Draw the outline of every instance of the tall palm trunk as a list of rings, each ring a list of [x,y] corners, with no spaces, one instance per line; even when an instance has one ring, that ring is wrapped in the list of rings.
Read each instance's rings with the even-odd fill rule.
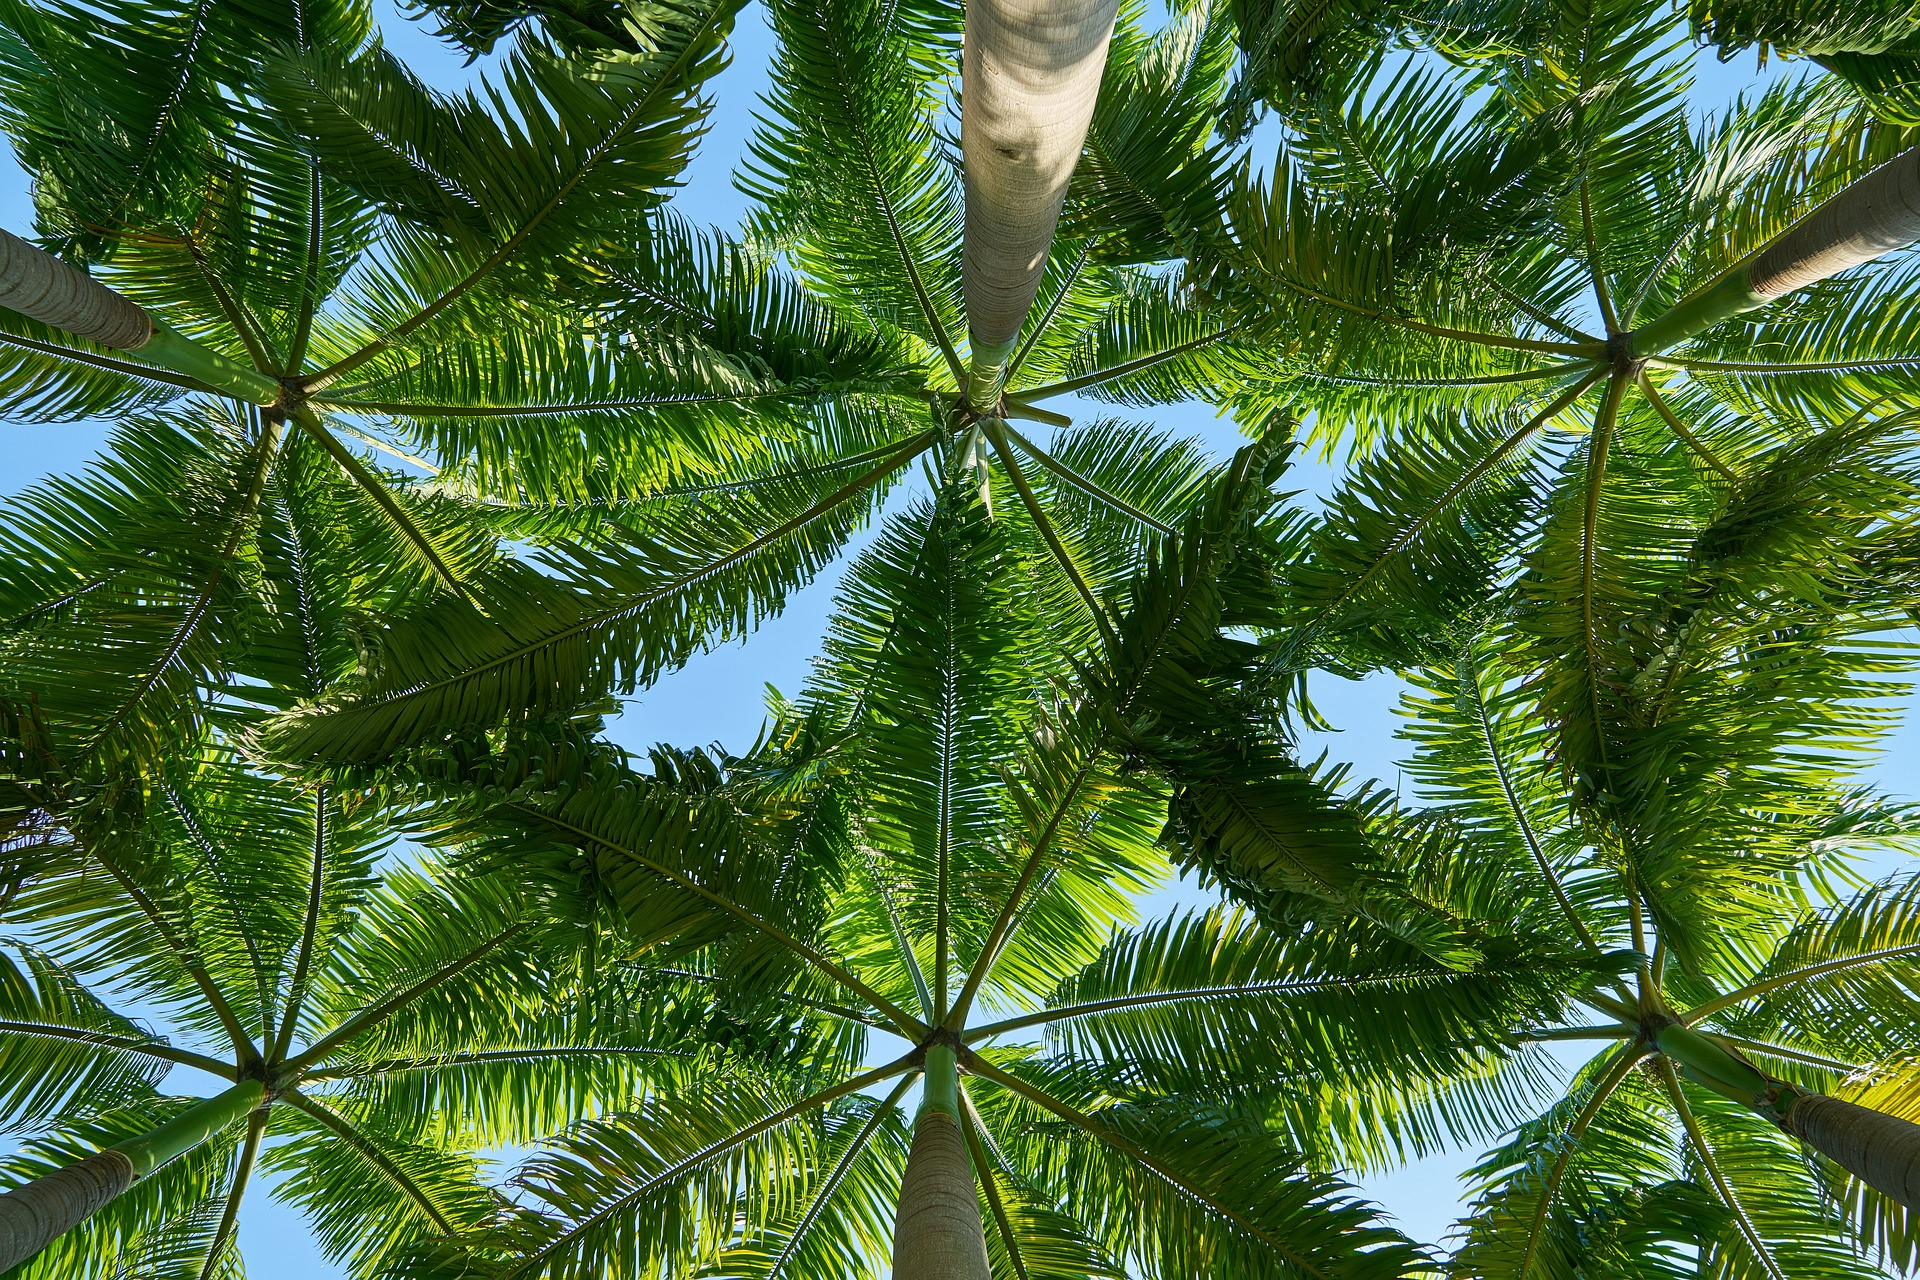
[[[1675,1023],[1661,1028],[1654,1037],[1659,1050],[1681,1066],[1686,1076],[1774,1120],[1781,1128],[1860,1178],[1863,1182],[1909,1208],[1920,1208],[1920,1126],[1895,1116],[1807,1090],[1767,1076],[1753,1064],[1697,1032]]]
[[[977,410],[989,409],[998,400],[1012,348],[1037,293],[1067,189],[1084,144],[1104,68],[1118,0],[972,0],[966,11],[963,62],[962,137],[965,184],[963,283],[972,354],[967,400]]]
[[[1902,153],[1839,191],[1748,259],[1631,335],[1632,350],[1639,356],[1655,355],[1719,322],[1768,303],[1778,297],[1920,240],[1920,145]]]
[[[282,393],[278,381],[179,335],[156,320],[139,305],[10,232],[0,229],[0,305],[34,320],[188,376],[208,386],[259,405],[273,405]]]
[[[195,1105],[141,1137],[124,1142],[0,1195],[0,1274],[23,1262],[113,1200],[141,1178],[236,1123],[258,1107],[265,1093],[261,1081],[245,1081]]]
[[[1911,1209],[1920,1209],[1920,1126],[1885,1113],[1817,1093],[1803,1092],[1793,1100],[1782,1124],[1787,1131],[1884,1194]]]
[[[955,1054],[951,1046],[937,1045],[928,1048],[923,1101],[915,1124],[914,1137],[897,1207],[892,1280],[990,1280],[979,1202],[961,1124]]]

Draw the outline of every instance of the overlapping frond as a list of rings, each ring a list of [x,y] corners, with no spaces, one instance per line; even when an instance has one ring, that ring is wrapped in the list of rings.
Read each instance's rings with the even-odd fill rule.
[[[1076,1208],[1090,1235],[1105,1251],[1150,1275],[1183,1275],[1221,1266],[1249,1276],[1398,1276],[1415,1266],[1419,1255],[1393,1232],[1367,1225],[1367,1210],[1336,1181],[1301,1171],[1299,1157],[1259,1118],[1259,1110],[1203,1097],[1115,1096],[1102,1074],[1064,1062],[1011,1064],[1007,1073],[1057,1104],[1052,1108],[1014,1089],[975,1083],[971,1089],[1002,1147],[1026,1172],[1031,1185]],[[1084,1115],[1100,1127],[1098,1134],[1063,1119],[1062,1110]]]
[[[389,630],[367,670],[329,699],[278,719],[262,741],[284,758],[309,761],[370,762],[435,737],[450,727],[479,728],[548,711],[563,713],[596,704],[614,690],[630,692],[707,645],[728,638],[780,607],[787,593],[811,577],[857,528],[895,471],[929,443],[925,435],[906,439],[901,448],[850,482],[834,474],[801,477],[770,490],[730,494],[714,502],[697,495],[679,506],[678,519],[635,532],[620,543],[541,554],[532,565],[510,561],[479,587],[484,610],[465,600],[447,598]]]
[[[822,298],[876,326],[916,336],[930,356],[953,348],[964,329],[959,298],[960,195],[958,167],[939,145],[934,131],[939,57],[957,55],[958,24],[950,14],[858,0],[774,5],[770,13],[782,48],[772,73],[769,119],[753,142],[741,182],[760,203],[751,223],[769,243],[784,247]]]

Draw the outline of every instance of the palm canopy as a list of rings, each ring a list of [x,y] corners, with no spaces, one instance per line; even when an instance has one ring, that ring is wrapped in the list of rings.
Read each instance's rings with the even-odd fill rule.
[[[289,439],[253,497],[252,529],[209,574],[222,621],[190,642],[220,641],[219,662],[161,669],[167,688],[108,751],[87,707],[123,708],[151,690],[122,684],[116,646],[140,656],[154,625],[208,605],[171,597],[172,574],[210,561],[204,513],[219,513],[229,466],[256,464],[269,435],[214,418],[192,433],[175,421],[142,421],[87,475],[30,491],[8,504],[8,532],[51,558],[19,560],[13,629],[0,649],[0,678],[30,695],[8,702],[0,774],[6,925],[0,1092],[8,1128],[28,1140],[6,1171],[11,1183],[74,1167],[95,1146],[143,1155],[132,1186],[20,1274],[107,1276],[147,1263],[203,1277],[233,1273],[236,1217],[257,1171],[276,1174],[276,1192],[304,1208],[329,1256],[367,1275],[416,1238],[449,1233],[499,1212],[499,1198],[479,1178],[486,1149],[529,1141],[594,1110],[628,1103],[712,1044],[705,1002],[659,984],[639,988],[608,968],[626,954],[603,942],[590,907],[518,877],[404,857],[390,846],[409,813],[375,791],[290,780],[244,755],[247,732],[273,711],[319,695],[353,667],[360,630],[420,586],[421,572],[396,565],[387,527],[354,528],[362,497],[312,440]],[[179,1097],[174,1069],[196,1071],[229,1086],[209,1100]],[[155,1137],[190,1117],[202,1118],[189,1136]],[[42,592],[76,582],[85,588],[47,602]]]
[[[175,1093],[195,1071],[227,1083],[239,1103],[199,1143],[159,1152],[157,1167],[14,1275],[113,1277],[135,1266],[203,1277],[238,1273],[235,1231],[244,1198],[260,1173],[307,1215],[327,1255],[357,1276],[377,1272],[399,1248],[489,1219],[501,1203],[481,1177],[487,1149],[530,1142],[592,1110],[628,1104],[708,1048],[704,1003],[607,976],[615,948],[595,960],[591,931],[568,926],[566,906],[512,878],[389,858],[393,817],[364,794],[300,787],[258,772],[221,745],[147,776],[146,793],[80,802],[31,720],[13,725],[30,754],[12,761],[5,920],[0,1088],[8,1129],[25,1140],[5,1174],[15,1184],[72,1164],[97,1147],[122,1148],[197,1104]]]
[[[165,721],[173,676],[214,667],[230,617],[221,599],[253,533],[256,495],[295,437],[323,451],[393,538],[390,551],[446,593],[409,635],[381,645],[354,708],[306,746],[312,757],[367,758],[405,746],[438,722],[489,720],[615,682],[629,688],[753,623],[827,562],[913,460],[937,444],[1004,472],[1092,626],[1097,554],[1065,543],[1048,508],[1069,490],[1137,521],[1142,513],[1099,470],[1083,471],[1001,423],[1006,414],[1060,419],[1020,403],[960,404],[959,169],[935,130],[960,35],[958,10],[841,3],[775,7],[780,84],[744,180],[759,198],[747,243],[697,230],[658,208],[702,128],[701,84],[721,65],[734,4],[685,7],[446,6],[444,29],[476,51],[513,43],[475,93],[431,93],[381,48],[359,6],[299,16],[265,58],[240,55],[238,13],[109,8],[106,39],[90,13],[19,5],[4,13],[6,124],[35,180],[42,244],[85,266],[166,338],[203,355],[204,377],[8,313],[9,412],[34,418],[117,415],[142,439],[187,448],[169,424],[223,419],[262,443],[206,496],[233,512],[203,563],[168,591],[188,604],[120,674],[152,692],[100,717],[104,744],[129,720]],[[1120,24],[1081,182],[1043,284],[1048,303],[1007,360],[1014,401],[1096,387],[1139,400],[1179,397],[1210,381],[1221,355],[1187,298],[1142,264],[1176,254],[1161,189],[1206,204],[1215,178],[1207,115],[1231,54],[1223,23],[1197,12],[1150,36],[1131,14]],[[175,90],[162,95],[134,65],[174,68]],[[364,445],[394,455],[398,471],[372,465]]]
[[[793,264],[806,297],[848,332],[882,335],[894,373],[830,395],[794,466],[753,460],[701,493],[726,493],[727,511],[690,513],[686,486],[581,492],[558,503],[516,493],[512,509],[545,528],[582,502],[621,521],[622,547],[567,548],[537,576],[509,569],[477,600],[443,600],[410,636],[393,637],[357,689],[286,720],[278,749],[314,761],[372,760],[417,742],[430,724],[534,715],[587,689],[646,682],[698,643],[749,625],[828,561],[877,496],[922,452],[956,453],[1012,487],[997,510],[1047,541],[1081,628],[1099,625],[1101,582],[1089,550],[1063,535],[1057,495],[1075,493],[1152,529],[1113,471],[1088,470],[1014,428],[1050,396],[1075,391],[1141,403],[1202,396],[1254,419],[1282,404],[1310,414],[1318,432],[1362,446],[1357,474],[1335,500],[1353,540],[1324,572],[1315,626],[1287,631],[1297,653],[1321,627],[1346,631],[1347,659],[1404,664],[1422,653],[1417,616],[1470,601],[1509,550],[1531,536],[1526,514],[1571,492],[1606,494],[1611,446],[1636,414],[1661,421],[1700,469],[1734,485],[1756,450],[1813,425],[1903,408],[1914,354],[1903,259],[1841,273],[1736,317],[1760,296],[1748,260],[1826,198],[1846,201],[1913,140],[1830,82],[1786,84],[1699,128],[1688,123],[1678,29],[1626,5],[1540,13],[1495,48],[1445,47],[1464,66],[1367,60],[1288,112],[1280,161],[1264,179],[1211,126],[1231,87],[1234,21],[1223,9],[1183,12],[1152,37],[1124,12],[1037,307],[1007,358],[1006,393],[984,410],[966,400],[962,182],[935,125],[950,84],[959,27],[952,11],[836,3],[772,7],[780,46],[768,116],[742,180],[756,199],[751,242]],[[1596,534],[1569,551],[1589,562],[1602,553]]]
[[[1692,596],[1647,622],[1648,574],[1679,559],[1669,511],[1734,511],[1794,442],[1809,486],[1902,421],[1900,267],[1828,282],[1737,327],[1686,300],[1907,140],[1825,89],[1784,89],[1715,131],[1687,131],[1663,29],[1617,7],[1556,11],[1499,47],[1472,49],[1476,115],[1420,68],[1292,114],[1286,171],[1238,182],[1209,122],[1227,87],[1234,29],[1223,12],[1190,10],[1151,37],[1123,14],[1063,233],[995,404],[965,403],[959,172],[937,129],[960,32],[953,9],[841,1],[775,5],[783,61],[747,182],[761,202],[748,244],[693,232],[652,207],[686,155],[728,8],[545,14],[573,60],[526,36],[489,92],[456,101],[424,92],[346,16],[324,41],[304,22],[264,64],[192,25],[145,151],[101,121],[140,118],[113,57],[177,32],[137,10],[104,42],[68,11],[7,10],[10,124],[39,175],[47,239],[247,379],[210,383],[12,320],[18,407],[127,416],[103,494],[72,487],[28,504],[9,621],[7,692],[39,695],[78,812],[115,802],[129,767],[191,773],[249,700],[247,748],[302,768],[367,766],[439,744],[443,784],[490,786],[471,814],[421,820],[438,840],[505,853],[547,847],[628,918],[629,939],[680,946],[670,979],[793,996],[842,1038],[814,1057],[733,1065],[569,1139],[534,1175],[543,1203],[442,1254],[514,1274],[699,1255],[865,1257],[904,1127],[861,1092],[958,1056],[1005,1268],[1200,1270],[1210,1249],[1260,1271],[1396,1272],[1411,1256],[1327,1203],[1328,1183],[1279,1176],[1297,1151],[1357,1165],[1448,1131],[1433,1080],[1496,1078],[1487,1050],[1515,1027],[1552,1026],[1556,992],[1586,992],[1620,957],[1543,948],[1539,899],[1507,919],[1438,824],[1375,797],[1340,805],[1273,729],[1275,702],[1309,665],[1412,661],[1453,638],[1432,617],[1512,568],[1504,552],[1530,539],[1526,625],[1575,812],[1625,827],[1615,798],[1649,778],[1609,754],[1614,622],[1685,630]],[[1277,597],[1211,602],[1198,638],[1174,626],[1224,569],[1180,530],[1200,481],[1190,455],[1138,430],[1103,424],[1043,449],[1010,426],[1069,390],[1147,402],[1205,393],[1254,412],[1311,395],[1321,428],[1380,442],[1313,538],[1269,524]],[[893,524],[852,581],[839,667],[744,760],[663,754],[647,775],[539,719],[585,713],[780,606],[923,459],[935,498]],[[1149,877],[1160,805],[1179,850],[1256,910],[1106,939],[1122,908],[1102,876]],[[352,622],[316,650],[296,632],[321,508],[349,549]],[[1730,877],[1667,885],[1651,926],[1686,973],[1713,960],[1684,924]],[[526,14],[489,5],[449,8],[448,29],[486,48]],[[429,482],[378,471],[343,442],[356,434],[426,462]],[[1279,1072],[1204,1018],[1223,1010],[1291,1054]],[[1292,1024],[1261,1011],[1300,985],[1338,1008]],[[967,1035],[1065,1023],[1044,1051]],[[863,1073],[867,1034],[886,1029],[913,1051]],[[1873,545],[1860,563],[1904,573],[1911,547]],[[1264,635],[1258,654],[1216,640],[1225,618]],[[1048,709],[1038,693],[1075,679],[1086,701]],[[1149,1238],[1115,1215],[1140,1203],[1160,1217]],[[1153,636],[1178,634],[1185,663],[1164,663]],[[1497,1092],[1468,1128],[1512,1114]],[[1660,832],[1647,857],[1692,856]]]
[[[1037,311],[1009,360],[1008,392],[983,412],[962,403],[959,170],[935,128],[959,35],[957,12],[837,2],[771,7],[779,48],[766,120],[741,177],[759,205],[748,217],[753,251],[725,248],[723,270],[654,229],[656,247],[621,314],[643,324],[761,351],[763,329],[792,306],[819,328],[808,371],[791,379],[813,406],[785,446],[733,444],[712,473],[613,477],[605,464],[553,466],[550,480],[523,477],[547,447],[533,426],[512,442],[482,449],[495,490],[471,490],[496,520],[513,520],[531,536],[575,537],[532,573],[512,565],[435,605],[404,634],[390,636],[359,687],[285,722],[275,750],[315,762],[371,761],[420,741],[434,723],[486,723],[542,711],[609,684],[628,691],[682,660],[692,646],[739,632],[817,572],[922,456],[944,473],[959,454],[997,494],[995,512],[1049,545],[1069,642],[1099,626],[1098,596],[1134,541],[1160,524],[1141,504],[1180,464],[1151,454],[1127,458],[1104,423],[1056,450],[1006,420],[1066,421],[1030,401],[1079,389],[1145,402],[1191,396],[1214,381],[1228,357],[1186,295],[1147,266],[1177,252],[1158,202],[1092,189],[1070,204]],[[1195,13],[1150,36],[1131,17],[1121,23],[1091,138],[1102,159],[1082,176],[1118,192],[1178,171],[1202,200],[1211,166],[1205,111],[1225,72],[1229,48],[1219,23]],[[1075,539],[1069,528],[1091,502],[1114,549]],[[796,291],[774,297],[763,255],[776,252],[796,270]],[[715,296],[722,286],[743,291],[733,303]],[[486,429],[458,425],[471,441]]]
[[[41,698],[77,779],[158,758],[172,741],[194,741],[212,690],[240,676],[263,618],[286,615],[302,557],[358,543],[363,590],[346,609],[397,612],[442,590],[463,597],[503,559],[503,542],[589,536],[601,513],[596,478],[625,469],[661,486],[794,449],[800,409],[757,415],[743,404],[759,394],[786,406],[820,367],[868,371],[885,354],[871,340],[845,339],[743,249],[653,215],[701,129],[700,83],[722,63],[730,8],[634,10],[626,44],[566,58],[534,39],[505,56],[486,90],[456,100],[428,92],[371,39],[364,7],[288,10],[263,57],[252,9],[111,6],[103,12],[11,5],[0,17],[6,126],[33,175],[44,242],[81,262],[171,333],[275,386],[271,397],[242,397],[7,312],[4,411],[34,420],[116,419],[115,453],[89,485],[55,485],[9,523],[7,645],[19,659],[6,691]],[[702,315],[724,343],[751,316],[754,351],[728,354],[683,330],[555,302],[565,280],[639,308],[674,308],[686,288],[720,296]],[[564,512],[508,516],[499,494],[552,496],[557,477],[597,495]],[[377,437],[372,416],[419,412],[405,447]],[[360,450],[372,442],[407,465],[378,468]],[[423,482],[409,449],[434,455]],[[660,284],[656,255],[683,274]],[[288,681],[289,703],[319,692]]]
[[[1842,424],[1757,450],[1751,473],[1729,493],[1693,467],[1656,418],[1640,418],[1621,438],[1618,485],[1598,511],[1603,529],[1634,529],[1644,553],[1603,559],[1589,617],[1552,547],[1592,517],[1571,502],[1546,512],[1541,545],[1508,591],[1455,627],[1453,656],[1423,668],[1405,732],[1416,748],[1408,770],[1432,802],[1421,817],[1446,836],[1417,877],[1470,867],[1488,879],[1493,916],[1508,908],[1600,955],[1626,948],[1634,963],[1614,987],[1588,987],[1574,1019],[1513,1024],[1513,1056],[1466,1091],[1483,1111],[1537,1099],[1544,1044],[1590,1045],[1598,1054],[1574,1072],[1568,1090],[1487,1155],[1451,1271],[1477,1277],[1694,1273],[1696,1267],[1765,1276],[1875,1275],[1864,1255],[1876,1247],[1904,1268],[1913,1263],[1913,1210],[1792,1140],[1808,1135],[1799,1108],[1825,1093],[1911,1119],[1915,877],[1863,884],[1850,865],[1860,848],[1914,846],[1916,814],[1861,787],[1854,775],[1872,757],[1911,654],[1887,633],[1911,608],[1912,525],[1887,515],[1912,510],[1915,455],[1910,413]]]
[[[1858,203],[1875,183],[1913,181],[1912,131],[1875,113],[1836,79],[1787,79],[1703,120],[1687,111],[1691,57],[1681,27],[1642,6],[1602,3],[1467,12],[1444,6],[1377,6],[1380,28],[1432,53],[1412,58],[1347,47],[1348,31],[1306,35],[1306,8],[1275,5],[1270,62],[1248,61],[1240,89],[1271,73],[1261,93],[1279,111],[1282,149],[1268,173],[1236,176],[1220,222],[1188,238],[1189,268],[1223,326],[1279,358],[1232,392],[1253,405],[1288,403],[1313,411],[1318,432],[1357,447],[1357,471],[1334,502],[1353,534],[1348,572],[1325,581],[1325,624],[1374,634],[1382,662],[1415,661],[1421,638],[1387,624],[1394,610],[1529,541],[1538,502],[1611,503],[1613,444],[1653,421],[1684,447],[1686,464],[1733,490],[1772,445],[1854,417],[1896,415],[1912,405],[1912,257],[1901,253],[1765,300],[1757,272],[1829,212]],[[1637,555],[1634,543],[1602,544],[1598,527],[1565,549],[1589,567],[1609,554]],[[1450,601],[1449,609],[1474,599],[1476,569]]]
[[[538,866],[607,903],[630,937],[664,940],[661,964],[705,977],[722,1008],[780,1008],[840,1034],[777,1071],[714,1070],[629,1112],[575,1128],[521,1171],[530,1212],[416,1256],[406,1274],[541,1276],[674,1274],[700,1264],[748,1274],[871,1275],[882,1260],[910,1136],[898,1104],[941,1052],[959,1060],[956,1112],[971,1152],[995,1275],[1399,1275],[1420,1258],[1314,1168],[1433,1139],[1400,1127],[1405,1076],[1468,1076],[1492,1062],[1475,1029],[1556,1009],[1561,986],[1595,983],[1611,966],[1482,927],[1470,877],[1387,908],[1395,869],[1351,860],[1398,820],[1378,805],[1363,814],[1284,756],[1284,741],[1212,743],[1214,757],[1265,750],[1271,768],[1239,778],[1206,760],[1210,724],[1165,725],[1185,689],[1208,689],[1224,723],[1248,649],[1219,630],[1263,609],[1271,474],[1251,448],[1217,477],[1156,508],[1180,533],[1164,536],[1075,673],[1051,632],[1047,550],[988,517],[971,485],[948,484],[904,514],[850,570],[818,677],[743,758],[658,750],[648,772],[566,724],[529,725],[412,754],[394,775],[436,801],[423,836],[482,860]],[[1158,839],[1174,799],[1191,808],[1178,857],[1266,890],[1257,914],[1220,910],[1134,925],[1129,896],[1167,871]]]

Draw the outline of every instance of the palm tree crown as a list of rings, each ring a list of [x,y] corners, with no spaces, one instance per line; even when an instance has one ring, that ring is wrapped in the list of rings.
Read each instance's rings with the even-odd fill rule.
[[[57,1169],[0,1200],[2,1266],[86,1218],[30,1266],[47,1275],[164,1256],[207,1279],[231,1264],[235,1216],[256,1165],[278,1163],[335,1252],[367,1275],[872,1274],[890,1247],[898,1280],[1087,1275],[1391,1277],[1441,1265],[1463,1276],[1853,1272],[1849,1242],[1907,1256],[1910,884],[1847,885],[1840,844],[1909,835],[1907,812],[1847,786],[1915,599],[1912,266],[1888,255],[1920,238],[1906,32],[1850,8],[1825,22],[1751,3],[1688,14],[1713,40],[1820,56],[1837,74],[1783,84],[1704,124],[1689,118],[1679,24],[1624,1],[1190,5],[1153,32],[1116,6],[769,0],[780,52],[739,184],[755,202],[741,236],[699,230],[662,205],[699,136],[737,0],[443,4],[442,34],[499,60],[467,94],[432,92],[381,46],[363,5],[43,7],[0,3],[0,118],[35,176],[39,242],[0,235],[0,406],[38,421],[115,418],[112,456],[8,504],[0,595],[0,815],[9,825],[0,1098],[45,1135],[20,1170]],[[817,676],[744,755],[658,748],[645,769],[599,735],[614,702],[775,611],[878,523],[846,577]],[[1295,758],[1309,671],[1414,673],[1422,808]],[[1383,1227],[1330,1174],[1505,1131],[1459,1251],[1443,1263]],[[1137,405],[1207,399],[1259,439],[1222,468],[1155,430],[1058,412],[1070,393]],[[1311,515],[1276,497],[1293,435],[1356,448],[1344,483]],[[1128,900],[1178,865],[1240,905],[1138,925]],[[1614,1042],[1537,1118],[1539,1043]],[[506,1195],[476,1177],[480,1146],[552,1136]],[[158,1093],[175,1065],[229,1082],[188,1105]],[[1243,125],[1273,110],[1280,152],[1262,171]],[[396,830],[434,850],[411,868],[375,863]]]
[[[919,1261],[916,1183],[931,1112],[945,1107],[960,1133],[960,1187],[995,1273],[1184,1275],[1214,1265],[1245,1275],[1393,1276],[1420,1257],[1303,1164],[1374,1147],[1365,1130],[1399,1066],[1442,1073],[1484,1069],[1497,1042],[1474,1029],[1557,1007],[1555,980],[1583,967],[1563,950],[1481,935],[1473,962],[1448,946],[1472,904],[1443,892],[1413,910],[1367,912],[1363,872],[1341,861],[1349,815],[1297,768],[1277,800],[1266,776],[1238,781],[1181,761],[1192,752],[1133,730],[1205,673],[1230,584],[1256,597],[1265,572],[1247,540],[1272,499],[1253,448],[1184,503],[1160,508],[1182,531],[1162,541],[1084,673],[1099,692],[1076,705],[1049,692],[1074,678],[1043,624],[1045,600],[1019,588],[1047,568],[1046,549],[1012,542],[967,486],[951,485],[909,512],[855,563],[830,632],[827,664],[799,703],[782,704],[762,744],[737,761],[658,752],[650,775],[563,726],[435,750],[407,766],[429,795],[481,795],[432,836],[487,860],[535,850],[589,882],[635,937],[677,937],[671,965],[708,975],[719,1002],[749,1009],[770,1002],[844,1034],[838,1051],[775,1073],[707,1075],[637,1111],[577,1129],[522,1171],[540,1212],[432,1249],[420,1275],[672,1274],[704,1258],[740,1274],[869,1274],[884,1253],[893,1194],[906,1168],[893,1240],[895,1274],[973,1274]],[[1267,885],[1269,911],[1289,892],[1307,933],[1224,910],[1133,925],[1128,895],[1166,872],[1158,838],[1174,793],[1185,795],[1213,866]],[[905,1125],[896,1107],[920,1075],[926,1092],[917,1124]]]

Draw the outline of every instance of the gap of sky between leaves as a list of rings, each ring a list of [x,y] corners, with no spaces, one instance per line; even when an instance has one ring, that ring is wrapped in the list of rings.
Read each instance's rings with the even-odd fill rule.
[[[872,538],[869,530],[832,568],[750,636],[700,656],[632,701],[610,725],[611,736],[633,750],[661,741],[687,745],[717,742],[738,750],[750,744],[762,724],[766,685],[793,694],[807,679],[845,564]],[[712,122],[674,200],[675,207],[695,223],[737,227],[748,203],[730,180],[752,131],[760,94],[767,88],[773,41],[762,8],[750,4],[737,21],[731,67],[714,83]],[[1388,673],[1357,682],[1317,676],[1311,693],[1337,732],[1306,735],[1305,752],[1352,764],[1356,777],[1399,783],[1396,704],[1406,685]],[[1366,1179],[1361,1190],[1395,1217],[1414,1239],[1435,1243],[1464,1211],[1461,1176],[1476,1153],[1463,1149],[1419,1160],[1390,1175]],[[251,1273],[277,1280],[341,1280],[345,1273],[325,1261],[304,1221],[292,1210],[256,1192],[243,1213],[239,1242]],[[85,423],[53,428],[0,421],[0,492],[13,493],[48,475],[75,471],[103,445],[106,424]],[[456,89],[472,83],[494,59],[469,64],[387,0],[373,0],[386,45],[435,88]],[[1719,109],[1784,69],[1778,64],[1757,76],[1747,59],[1722,64],[1705,50],[1697,57],[1694,102],[1703,112]],[[1235,426],[1202,404],[1121,413],[1200,439],[1221,458],[1243,442]],[[1908,796],[1920,795],[1920,724],[1910,712],[1876,773],[1879,785]],[[32,207],[26,179],[10,153],[0,149],[0,225],[19,234],[32,233]],[[1139,902],[1144,917],[1208,904],[1216,898],[1189,882],[1170,884]],[[1337,481],[1338,467],[1310,455],[1299,460],[1286,483],[1311,495],[1328,493]],[[1112,413],[1114,408],[1078,398],[1055,406],[1083,420]],[[887,507],[893,512],[925,486],[919,479],[897,490]],[[197,1094],[209,1083],[188,1070],[172,1087]],[[1270,135],[1256,140],[1256,155],[1273,144]],[[503,1170],[522,1153],[500,1152]]]

